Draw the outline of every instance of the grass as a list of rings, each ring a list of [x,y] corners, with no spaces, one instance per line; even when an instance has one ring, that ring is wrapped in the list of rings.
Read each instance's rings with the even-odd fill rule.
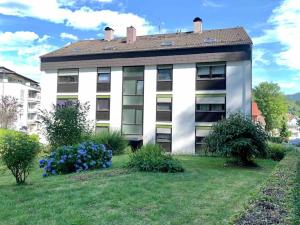
[[[130,172],[123,168],[128,159],[127,155],[113,157],[113,167],[109,169],[76,174],[41,178],[42,171],[38,168],[34,168],[28,180],[28,185],[16,187],[14,179],[7,171],[0,173],[0,223],[6,225],[27,225],[31,224],[58,225],[70,224],[75,225],[82,224],[86,225],[93,224],[208,224],[226,224],[232,215],[236,214],[249,199],[251,194],[259,190],[259,186],[269,175],[276,163],[269,160],[257,160],[261,168],[244,168],[224,167],[224,159],[213,157],[204,157],[182,156],[178,157],[182,162],[186,170],[184,173],[171,174],[136,172]]]

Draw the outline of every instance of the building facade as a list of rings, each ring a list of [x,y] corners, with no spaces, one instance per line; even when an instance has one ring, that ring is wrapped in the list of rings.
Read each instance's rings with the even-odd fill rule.
[[[16,121],[12,128],[18,130],[27,131],[30,133],[39,133],[38,114],[38,110],[40,106],[40,87],[38,82],[23,76],[9,69],[4,67],[0,67],[0,96],[11,96],[17,99],[20,105],[20,112]]]
[[[193,154],[199,150],[203,139],[209,132],[214,123],[234,112],[242,112],[251,115],[251,107],[252,67],[251,60],[252,44],[251,40],[243,28],[212,30],[202,31],[202,19],[194,18],[194,32],[140,36],[136,36],[136,31],[134,27],[127,28],[127,37],[113,39],[113,29],[106,27],[104,40],[80,41],[48,54],[41,57],[41,69],[44,73],[41,82],[42,91],[41,95],[43,108],[50,109],[52,104],[66,104],[67,100],[77,99],[81,102],[89,102],[90,106],[89,119],[95,121],[96,131],[100,132],[104,130],[120,130],[125,137],[132,142],[153,143],[160,143],[167,151],[177,154]]]

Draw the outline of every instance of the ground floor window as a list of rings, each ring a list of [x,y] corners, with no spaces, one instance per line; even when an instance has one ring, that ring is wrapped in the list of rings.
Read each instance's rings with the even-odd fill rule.
[[[210,132],[210,127],[196,127],[195,132],[195,150],[196,154],[200,154],[204,153],[203,148],[203,142],[206,136],[208,136]]]
[[[98,134],[105,132],[109,132],[109,125],[105,125],[101,126],[96,126],[96,128],[95,133]]]
[[[156,128],[156,143],[162,146],[166,152],[171,152],[172,146],[172,128],[168,128],[170,127],[166,128]]]

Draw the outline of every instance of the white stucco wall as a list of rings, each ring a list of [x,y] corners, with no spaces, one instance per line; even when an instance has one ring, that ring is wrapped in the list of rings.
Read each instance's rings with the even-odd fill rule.
[[[52,71],[47,71],[41,75],[41,82],[40,84],[41,88],[41,109],[51,110],[54,103],[55,104],[56,104],[57,88],[57,72],[56,70],[50,70]]]
[[[122,67],[112,67],[111,70],[111,90],[110,97],[110,128],[112,130],[121,130],[122,107]]]
[[[245,61],[227,62],[226,69],[226,107],[227,117],[230,113],[241,112],[245,114],[251,115],[252,85],[252,68],[251,61],[247,60]]]
[[[156,66],[147,66],[145,67],[144,80],[144,114],[143,135],[143,140],[144,144],[149,143],[155,143],[156,125],[156,84],[157,76]]]
[[[96,95],[97,75],[97,69],[95,68],[81,68],[79,71],[79,77],[78,96],[78,100],[82,103],[86,103],[86,102],[90,105],[90,109],[88,115],[88,120],[90,120],[93,124],[95,123],[96,115]]]
[[[173,66],[173,101],[172,124],[172,153],[177,154],[195,154],[195,84],[196,86],[195,77],[196,71],[195,64],[177,64]]]

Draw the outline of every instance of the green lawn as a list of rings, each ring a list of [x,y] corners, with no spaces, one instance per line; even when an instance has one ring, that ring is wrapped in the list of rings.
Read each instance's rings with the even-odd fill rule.
[[[219,158],[184,156],[178,157],[183,163],[187,172],[175,174],[128,172],[122,168],[127,160],[127,155],[113,158],[113,167],[109,169],[77,174],[41,178],[42,170],[35,168],[28,180],[28,186],[15,186],[13,177],[7,172],[0,172],[0,225],[52,224],[73,225],[82,224],[86,225],[111,224],[205,224],[225,224],[232,215],[238,212],[253,192],[257,191],[259,184],[267,178],[276,163],[269,160],[257,160],[261,168],[252,169],[230,168],[223,168],[224,160]]]

